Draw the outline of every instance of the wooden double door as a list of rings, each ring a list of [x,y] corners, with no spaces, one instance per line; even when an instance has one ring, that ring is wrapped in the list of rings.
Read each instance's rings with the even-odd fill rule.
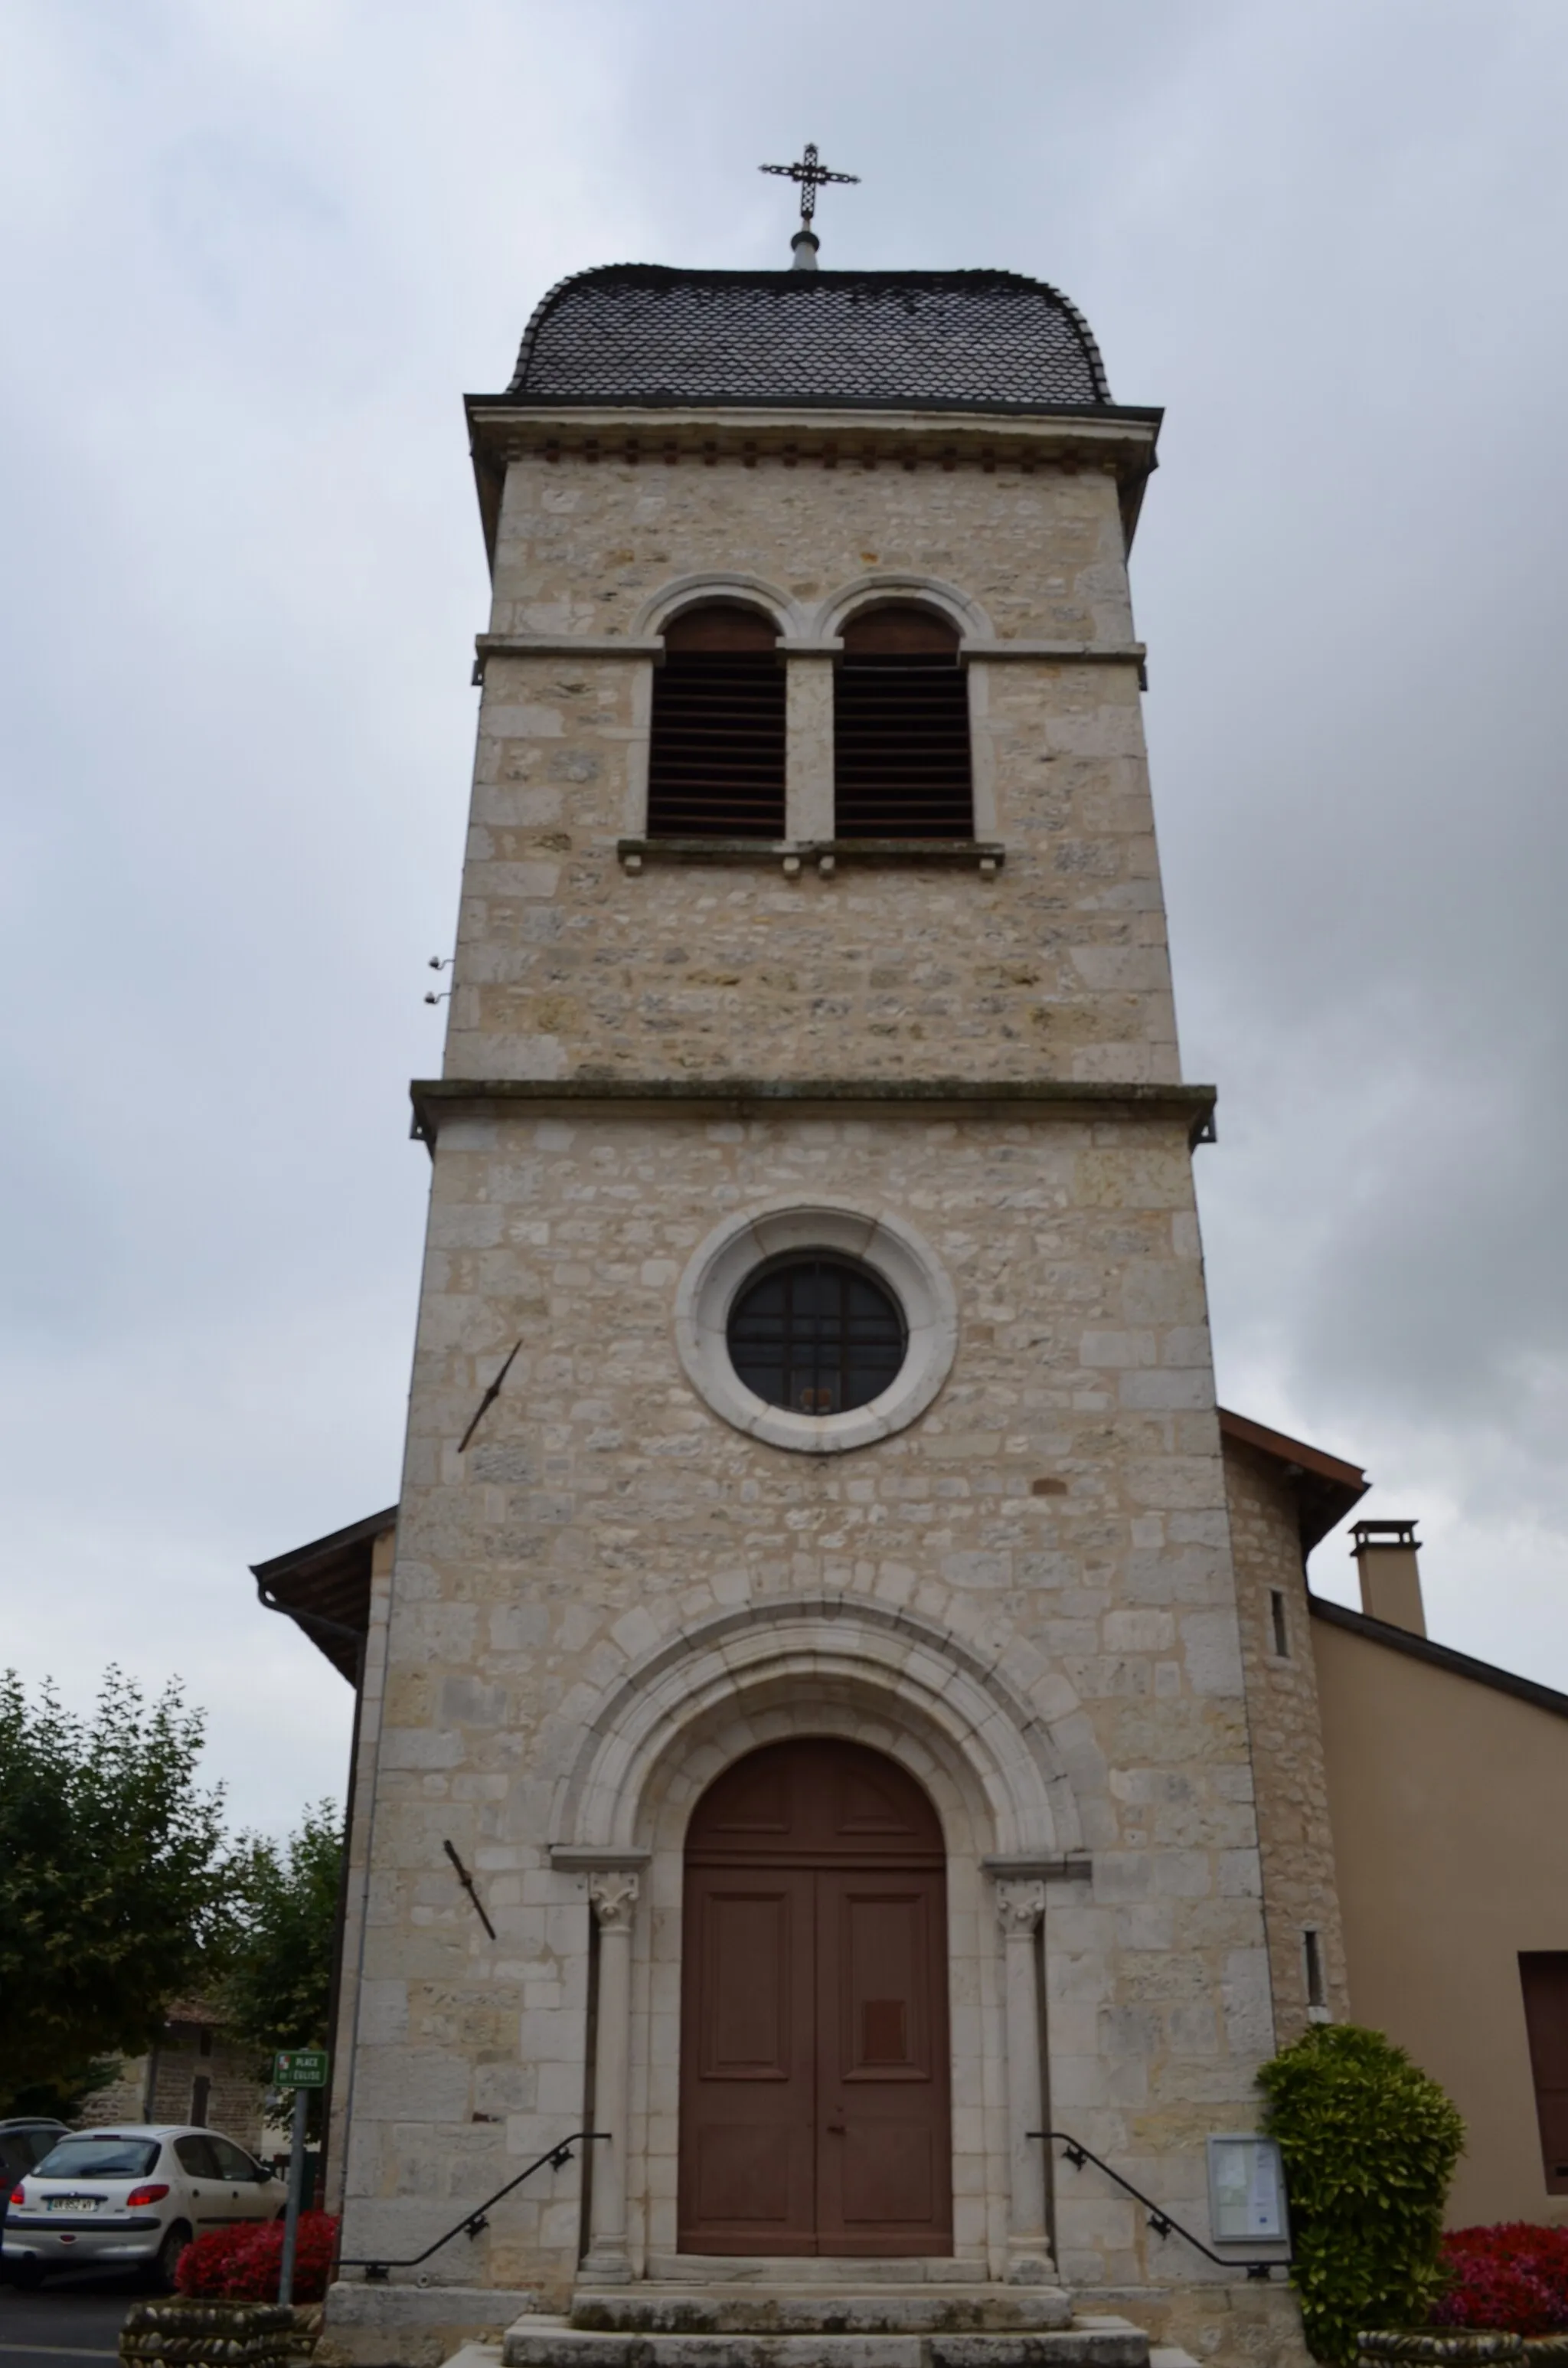
[[[928,1798],[894,1761],[859,1746],[815,1738],[767,1747],[732,1766],[699,1802],[687,1839],[685,1878],[678,2226],[682,2251],[841,2257],[942,2255],[952,2250],[945,1873],[941,1831]]]

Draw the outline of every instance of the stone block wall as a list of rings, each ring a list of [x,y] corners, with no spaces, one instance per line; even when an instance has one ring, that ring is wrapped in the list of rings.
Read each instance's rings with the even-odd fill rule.
[[[198,2119],[256,2153],[267,2143],[264,2083],[258,2080],[256,2055],[232,2044],[210,2017],[184,2010],[171,2020],[153,2052],[121,2063],[111,2084],[87,2099],[78,2120],[85,2126],[100,2126],[120,2121],[180,2123]],[[198,2115],[199,2080],[207,2083],[205,2105]]]
[[[574,1782],[643,1695],[669,1694],[672,1739],[651,1762],[636,1841],[653,1854],[637,1949],[642,2044],[632,2209],[639,2256],[673,2248],[672,1981],[678,1982],[678,1804],[735,1751],[811,1719],[900,1754],[931,1789],[954,1837],[953,1987],[958,2147],[975,2162],[959,2205],[960,2250],[994,2264],[1003,2237],[997,1930],[980,1861],[1014,1845],[977,1770],[1007,1717],[1052,1770],[1056,1848],[1088,1855],[1047,1889],[1045,1962],[1051,2115],[1202,2228],[1205,2132],[1252,2118],[1254,2068],[1273,2046],[1245,1710],[1188,1152],[1180,1120],[894,1112],[749,1117],[562,1107],[551,1114],[448,1117],[439,1141],[390,1626],[350,2142],[347,2250],[415,2251],[446,2219],[582,2120],[588,2076],[589,1878],[551,1858],[571,1822]],[[942,1261],[959,1302],[959,1353],[942,1395],[909,1429],[855,1454],[793,1455],[744,1436],[706,1408],[681,1370],[673,1335],[678,1279],[718,1218],[780,1200],[895,1210]],[[496,2283],[561,2287],[577,2258],[583,2213],[575,2167],[520,2192],[456,2268]],[[1055,2199],[1062,2268],[1091,2285],[1152,2282],[1143,2215],[1083,2175]],[[491,1945],[441,1850],[448,1838],[475,1871],[499,1940]],[[521,1339],[508,1379],[465,1457],[457,1444],[501,1358]],[[951,1734],[940,1710],[964,1671],[988,1705]],[[856,1675],[842,1639],[874,1630],[888,1640],[877,1674]]]
[[[1321,1714],[1296,1492],[1278,1463],[1236,1439],[1226,1438],[1223,1450],[1257,1811],[1265,1913],[1276,2024],[1281,2046],[1301,2034],[1309,2019],[1304,1932],[1317,1932],[1324,1973],[1324,2013],[1337,2021],[1349,2014],[1348,1989],[1329,1812]],[[1283,1597],[1285,1652],[1277,1649],[1273,1592]]]
[[[447,1060],[452,1076],[950,1075],[1166,1082],[1178,1074],[1169,973],[1115,481],[1100,472],[850,472],[728,461],[668,468],[523,457],[508,469],[495,573],[496,631],[595,635],[591,645],[487,655]],[[624,873],[616,842],[642,832],[653,662],[637,620],[663,586],[733,586],[737,552],[803,646],[834,647],[824,612],[851,586],[943,584],[965,607],[979,832],[1006,849],[998,875],[903,865],[784,878],[778,857]],[[815,729],[793,754],[824,778],[800,791],[820,814],[832,814],[830,738]],[[1055,656],[983,655],[1014,645],[1054,645]]]

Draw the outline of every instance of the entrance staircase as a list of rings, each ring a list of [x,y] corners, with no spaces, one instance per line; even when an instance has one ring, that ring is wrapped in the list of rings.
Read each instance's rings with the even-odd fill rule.
[[[965,2265],[949,2261],[709,2259],[687,2256],[652,2264],[654,2274],[634,2285],[579,2286],[565,2315],[518,2317],[498,2344],[468,2344],[448,2368],[1194,2368],[1188,2354],[1172,2347],[1152,2348],[1145,2331],[1122,2317],[1075,2314],[1070,2295],[1056,2287],[973,2283]]]

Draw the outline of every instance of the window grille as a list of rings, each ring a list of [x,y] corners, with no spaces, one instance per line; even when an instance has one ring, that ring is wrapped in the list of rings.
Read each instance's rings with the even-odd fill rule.
[[[740,1379],[767,1403],[818,1417],[867,1405],[891,1384],[904,1363],[907,1336],[902,1313],[889,1292],[861,1268],[828,1258],[794,1259],[767,1272],[738,1298],[728,1324],[731,1358]]]
[[[665,658],[654,673],[649,775],[648,837],[781,840],[785,828],[786,685],[771,620],[737,605],[715,603],[685,612],[665,630]]]
[[[841,838],[971,839],[974,833],[970,730],[966,677],[959,663],[959,636],[948,620],[914,604],[895,602],[858,614],[845,627],[845,654],[835,676],[835,834]]]

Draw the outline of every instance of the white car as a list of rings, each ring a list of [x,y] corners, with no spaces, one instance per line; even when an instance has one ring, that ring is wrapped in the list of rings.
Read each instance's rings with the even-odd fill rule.
[[[236,2144],[214,2131],[187,2125],[128,2125],[64,2134],[12,2191],[4,2230],[4,2269],[17,2284],[36,2284],[49,2271],[91,2265],[142,2266],[165,2287],[171,2283],[180,2251],[192,2238],[235,2221],[261,2221],[279,2216],[286,2203],[286,2183]]]

